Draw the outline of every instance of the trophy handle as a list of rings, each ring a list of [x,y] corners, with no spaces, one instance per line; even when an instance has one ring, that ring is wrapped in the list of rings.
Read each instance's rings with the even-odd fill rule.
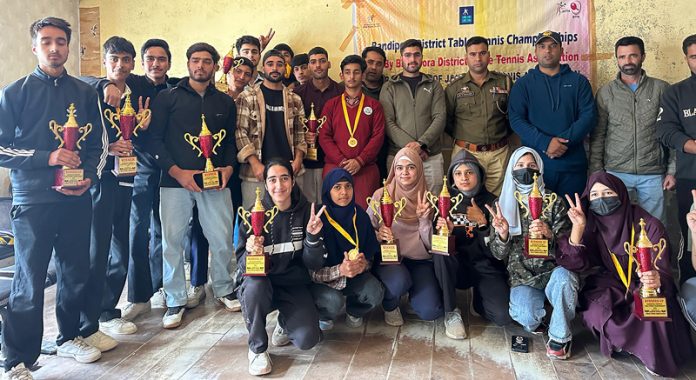
[[[245,225],[249,227],[246,233],[250,233],[252,230],[252,226],[247,216],[250,216],[250,212],[246,210],[242,207],[240,206],[238,209],[238,214],[243,221]]]
[[[200,157],[201,156],[203,152],[202,151],[196,144],[199,140],[198,136],[194,136],[189,133],[185,133],[184,136],[185,141],[189,143],[192,146],[193,150],[197,151],[198,153],[198,157]]]
[[[624,244],[624,248],[625,252],[629,255],[633,255],[635,252],[635,247],[631,246],[632,245],[628,242],[625,242]]]
[[[108,108],[104,110],[104,115],[106,119],[111,125],[111,126],[117,130],[117,134],[116,136],[117,138],[121,136],[121,130],[120,128],[115,121],[115,119],[119,117],[120,110],[119,112],[118,108],[116,113],[115,111],[115,113]]]
[[[60,134],[64,130],[63,126],[59,125],[53,120],[52,119],[49,123],[49,128],[54,134],[56,139],[60,141],[59,148],[63,147],[65,142]]]
[[[302,124],[302,126],[304,133],[307,133],[309,130],[306,124],[309,120],[304,116],[302,114],[300,117],[300,121]]]
[[[396,223],[397,221],[397,217],[399,217],[404,209],[405,209],[406,203],[406,198],[402,198],[398,201],[394,201],[395,212],[394,217],[394,221],[392,222]]]
[[[151,116],[151,111],[150,109],[146,109],[136,114],[136,119],[138,123],[133,130],[133,135],[137,137],[138,136],[137,131],[138,129],[143,127],[143,122]]]
[[[436,211],[438,208],[438,203],[437,205],[438,200],[438,197],[428,191],[425,195],[427,200],[432,206]]]
[[[657,244],[653,245],[652,250],[656,251],[658,253],[653,261],[653,266],[656,270],[660,270],[659,265],[658,267],[657,262],[660,258],[666,247],[666,240],[662,237],[658,242]]]
[[[278,209],[276,205],[274,207],[268,210],[264,213],[268,218],[263,228],[266,233],[270,233],[269,232],[267,228],[269,224],[271,224],[275,217],[278,213]]]
[[[543,201],[547,201],[547,205],[542,211],[541,215],[543,216],[548,212],[549,212],[555,203],[557,201],[558,197],[556,193],[549,193],[551,194],[544,195],[543,199],[545,200]]]
[[[326,116],[322,116],[322,117],[317,119],[317,134],[319,131],[323,126],[327,119]]]
[[[451,218],[454,218],[453,212],[463,201],[464,196],[461,192],[456,196],[451,198],[452,204],[451,208],[450,206],[449,214]]]
[[[87,135],[92,132],[92,125],[93,124],[89,123],[81,127],[77,130],[82,134],[80,138],[76,141],[76,145],[78,149],[82,149],[80,145],[81,142],[86,140]]]
[[[514,191],[514,196],[518,203],[522,206],[525,211],[525,215],[526,219],[530,215],[530,211],[528,207],[524,202],[525,201],[527,197],[521,194],[519,191]]]
[[[367,197],[366,199],[367,205],[371,208],[375,215],[378,219],[378,223],[382,224],[383,220],[381,214],[378,207],[379,203],[377,200],[372,199],[372,197]]]
[[[226,135],[226,130],[222,129],[218,132],[218,133],[213,135],[213,139],[217,141],[213,147],[212,150],[213,154],[217,154],[216,150],[221,144]]]

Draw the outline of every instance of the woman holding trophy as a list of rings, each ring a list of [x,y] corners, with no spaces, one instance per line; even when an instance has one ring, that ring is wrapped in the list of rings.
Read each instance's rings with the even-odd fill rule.
[[[631,204],[626,187],[619,178],[604,172],[591,174],[581,199],[576,193],[574,200],[567,196],[570,207],[568,214],[573,225],[571,235],[559,238],[559,245],[564,254],[575,261],[573,268],[590,272],[579,295],[578,309],[584,324],[599,338],[601,351],[605,356],[633,354],[642,361],[648,371],[654,374],[672,377],[679,373],[678,366],[692,356],[692,347],[688,326],[680,311],[676,296],[676,289],[671,272],[669,247],[666,243],[667,235],[662,223],[639,206]],[[585,199],[590,205],[584,208],[580,203]]]
[[[274,346],[282,346],[291,343],[303,350],[309,350],[320,341],[319,318],[309,287],[311,281],[308,270],[318,270],[323,266],[325,250],[321,237],[323,208],[315,213],[314,204],[310,204],[295,183],[291,164],[286,161],[270,160],[264,170],[265,195],[262,201],[258,190],[256,204],[251,214],[253,235],[248,236],[245,228],[239,228],[238,245],[236,251],[237,262],[245,276],[238,294],[249,333],[249,374],[262,375],[270,372],[272,364],[267,352],[268,336],[265,328],[267,315],[275,309],[279,309],[278,322],[271,339]],[[259,229],[256,216],[265,216],[265,220],[259,220],[262,225]],[[263,209],[257,212],[257,206]]]
[[[545,188],[543,177],[543,161],[535,150],[523,146],[514,151],[507,166],[500,198],[495,207],[485,206],[493,216],[490,248],[493,256],[507,263],[510,286],[510,299],[509,308],[510,316],[526,330],[536,334],[544,334],[545,300],[549,301],[553,309],[548,326],[547,356],[553,359],[567,359],[571,354],[572,337],[570,325],[575,315],[575,307],[579,283],[577,275],[563,267],[566,257],[557,248],[557,238],[569,232],[570,224],[567,215],[567,208],[564,202],[557,202],[556,194]]]

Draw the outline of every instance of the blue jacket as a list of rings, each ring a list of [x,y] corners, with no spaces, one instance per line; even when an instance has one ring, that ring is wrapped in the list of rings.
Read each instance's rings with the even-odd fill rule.
[[[541,72],[537,66],[529,70],[527,74],[518,80],[512,88],[508,104],[509,118],[512,129],[521,137],[522,144],[538,151],[543,158],[545,170],[557,172],[587,171],[587,160],[583,143],[585,138],[595,126],[597,114],[591,87],[586,77],[571,70],[567,64],[561,64],[559,73],[553,76],[549,76]],[[546,151],[552,137],[568,139],[568,151],[560,158],[551,159],[546,155],[541,153]]]
[[[31,74],[12,83],[3,89],[0,95],[0,166],[11,169],[11,181],[14,205],[60,202],[75,200],[74,196],[66,196],[52,189],[56,167],[48,166],[49,154],[58,148],[59,142],[49,128],[49,122],[53,120],[62,126],[67,120],[67,110],[71,103],[75,103],[77,123],[81,126],[91,123],[92,130],[81,144],[82,148],[79,153],[85,177],[90,179],[93,185],[98,182],[106,162],[107,152],[107,137],[102,123],[100,103],[96,91],[90,86],[65,72],[58,78],[51,77],[37,67]],[[89,192],[85,192],[82,196],[90,197]]]

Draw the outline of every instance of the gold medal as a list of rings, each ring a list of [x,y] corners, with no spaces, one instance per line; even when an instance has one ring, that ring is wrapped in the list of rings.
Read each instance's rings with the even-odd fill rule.
[[[357,139],[354,136],[355,132],[356,132],[364,104],[365,96],[363,93],[361,97],[356,115],[356,118],[352,126],[349,119],[347,108],[345,94],[341,95],[343,113],[350,137],[347,142],[348,146],[351,148],[357,147],[358,143]]]
[[[354,148],[358,145],[358,141],[354,137],[350,137],[348,141],[348,146],[352,148]]]
[[[348,259],[352,261],[358,258],[359,252],[357,248],[354,248],[349,251],[348,252]]]
[[[353,225],[355,233],[355,238],[351,237],[345,229],[331,217],[327,211],[325,211],[324,214],[331,225],[350,243],[356,247],[351,249],[348,252],[348,256],[349,260],[355,260],[359,253],[359,237],[357,229],[356,221],[357,211],[354,211],[353,220]]]

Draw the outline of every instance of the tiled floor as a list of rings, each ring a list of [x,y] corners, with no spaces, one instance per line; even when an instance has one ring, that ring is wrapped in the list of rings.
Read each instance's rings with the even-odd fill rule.
[[[577,324],[572,356],[568,361],[552,361],[545,356],[544,342],[538,337],[531,338],[530,353],[515,353],[510,350],[511,336],[517,334],[529,335],[516,326],[500,328],[468,313],[467,292],[460,292],[459,297],[469,337],[466,341],[455,341],[445,337],[442,320],[432,322],[420,321],[406,314],[406,324],[400,328],[386,326],[381,310],[373,312],[363,329],[348,329],[340,320],[318,346],[306,352],[293,347],[269,348],[274,367],[268,378],[307,379],[479,379],[644,379],[652,378],[636,358],[614,360],[601,355],[598,345],[591,335]],[[247,372],[247,333],[240,313],[229,313],[214,304],[209,293],[206,303],[184,314],[184,324],[176,330],[164,330],[161,326],[162,309],[157,309],[137,320],[139,331],[133,335],[118,338],[121,343],[115,350],[105,353],[97,363],[80,365],[73,360],[43,355],[34,374],[37,379],[197,379],[238,379],[251,378]],[[45,337],[54,337],[57,331],[54,313],[55,286],[46,293]],[[681,379],[696,379],[696,361],[682,369]],[[268,320],[269,337],[275,325],[275,312]]]

